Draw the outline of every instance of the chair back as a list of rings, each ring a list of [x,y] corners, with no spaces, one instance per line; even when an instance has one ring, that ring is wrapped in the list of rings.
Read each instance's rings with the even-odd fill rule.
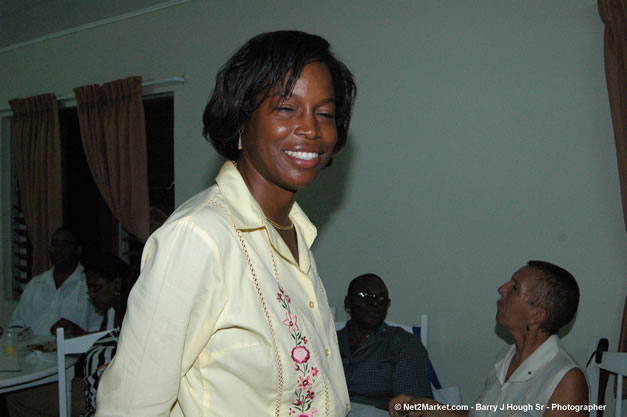
[[[604,370],[616,375],[616,396],[614,413],[615,417],[622,417],[622,402],[623,380],[627,375],[627,352],[607,352],[608,346],[607,339],[595,339],[593,342],[593,350],[586,368],[587,375],[589,384],[590,404],[601,406],[605,405],[605,389],[599,389],[600,385],[601,371]],[[596,417],[600,414],[595,410],[591,410],[590,417]]]
[[[57,328],[56,332],[57,348],[58,391],[59,407],[59,417],[69,417],[71,414],[71,386],[74,375],[74,367],[66,371],[66,355],[86,353],[93,344],[96,341],[111,331],[107,330],[78,337],[65,339],[64,334],[64,328]]]

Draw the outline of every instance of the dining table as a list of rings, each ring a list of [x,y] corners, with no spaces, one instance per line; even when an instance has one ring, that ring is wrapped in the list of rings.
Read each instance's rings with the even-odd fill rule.
[[[0,352],[0,394],[32,387],[58,381],[57,360],[56,351],[43,351],[36,348],[46,346],[50,346],[55,340],[54,336],[45,336],[27,335],[19,338],[16,347],[15,352],[7,352],[2,345]],[[66,371],[73,367],[78,361],[78,357],[66,356]]]

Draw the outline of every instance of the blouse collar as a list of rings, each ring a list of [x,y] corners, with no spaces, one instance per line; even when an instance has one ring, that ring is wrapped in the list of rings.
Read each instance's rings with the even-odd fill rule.
[[[232,161],[226,161],[215,179],[224,200],[228,207],[236,228],[241,231],[250,231],[266,229],[271,242],[275,249],[290,262],[292,256],[286,256],[285,252],[286,246],[281,237],[267,220],[261,208],[250,192],[236,166]],[[309,250],[317,235],[317,230],[297,203],[295,201],[288,216],[294,224],[299,238],[299,258],[304,262],[308,257],[303,258],[300,246],[303,242]],[[306,271],[310,265],[304,265],[300,266]]]

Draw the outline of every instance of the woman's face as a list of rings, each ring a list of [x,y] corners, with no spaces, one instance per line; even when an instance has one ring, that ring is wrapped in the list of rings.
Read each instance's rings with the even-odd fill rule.
[[[120,291],[121,282],[120,278],[115,278],[114,280],[110,280],[96,273],[86,271],[86,282],[88,290],[88,294],[91,302],[96,308],[98,310],[103,313],[113,306],[115,302],[116,295],[115,293]]]
[[[335,115],[335,100],[332,78],[325,63],[313,62],[305,66],[300,77],[295,84],[292,95],[282,100],[276,96],[269,96],[252,115],[250,121],[244,128],[242,139],[243,148],[238,163],[238,167],[252,188],[258,185],[275,187],[294,192],[310,184],[327,164],[333,153],[337,139]]]
[[[529,302],[535,285],[536,274],[533,268],[527,267],[523,267],[516,272],[509,281],[499,287],[498,291],[501,296],[497,304],[497,312],[496,319],[498,324],[510,330],[517,330],[524,329],[528,323],[529,318],[533,307]]]

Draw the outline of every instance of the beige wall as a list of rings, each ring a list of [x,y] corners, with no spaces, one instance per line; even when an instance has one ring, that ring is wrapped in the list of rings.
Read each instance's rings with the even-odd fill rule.
[[[621,215],[617,167],[603,69],[603,27],[593,0],[464,1],[460,0],[342,1],[299,2],[280,0],[269,2],[195,0],[185,4],[0,54],[0,107],[9,99],[48,92],[67,95],[78,85],[104,82],[137,74],[148,80],[183,75],[187,83],[173,87],[175,100],[175,171],[178,204],[211,183],[220,159],[201,136],[201,115],[216,73],[232,51],[250,37],[262,31],[296,28],[324,35],[355,73],[359,92],[349,144],[316,184],[298,197],[320,230],[314,252],[332,304],[342,313],[342,299],[350,278],[367,271],[379,273],[386,280],[392,297],[391,320],[413,322],[424,312],[431,314],[430,354],[444,383],[461,385],[463,398],[471,403],[481,388],[489,365],[504,343],[494,330],[496,288],[528,259],[547,259],[568,268],[578,279],[583,294],[577,319],[562,342],[578,361],[584,362],[590,338],[605,335],[616,345],[626,288],[627,240]],[[8,192],[0,193],[5,224]],[[2,150],[6,149],[8,135],[2,134]]]

